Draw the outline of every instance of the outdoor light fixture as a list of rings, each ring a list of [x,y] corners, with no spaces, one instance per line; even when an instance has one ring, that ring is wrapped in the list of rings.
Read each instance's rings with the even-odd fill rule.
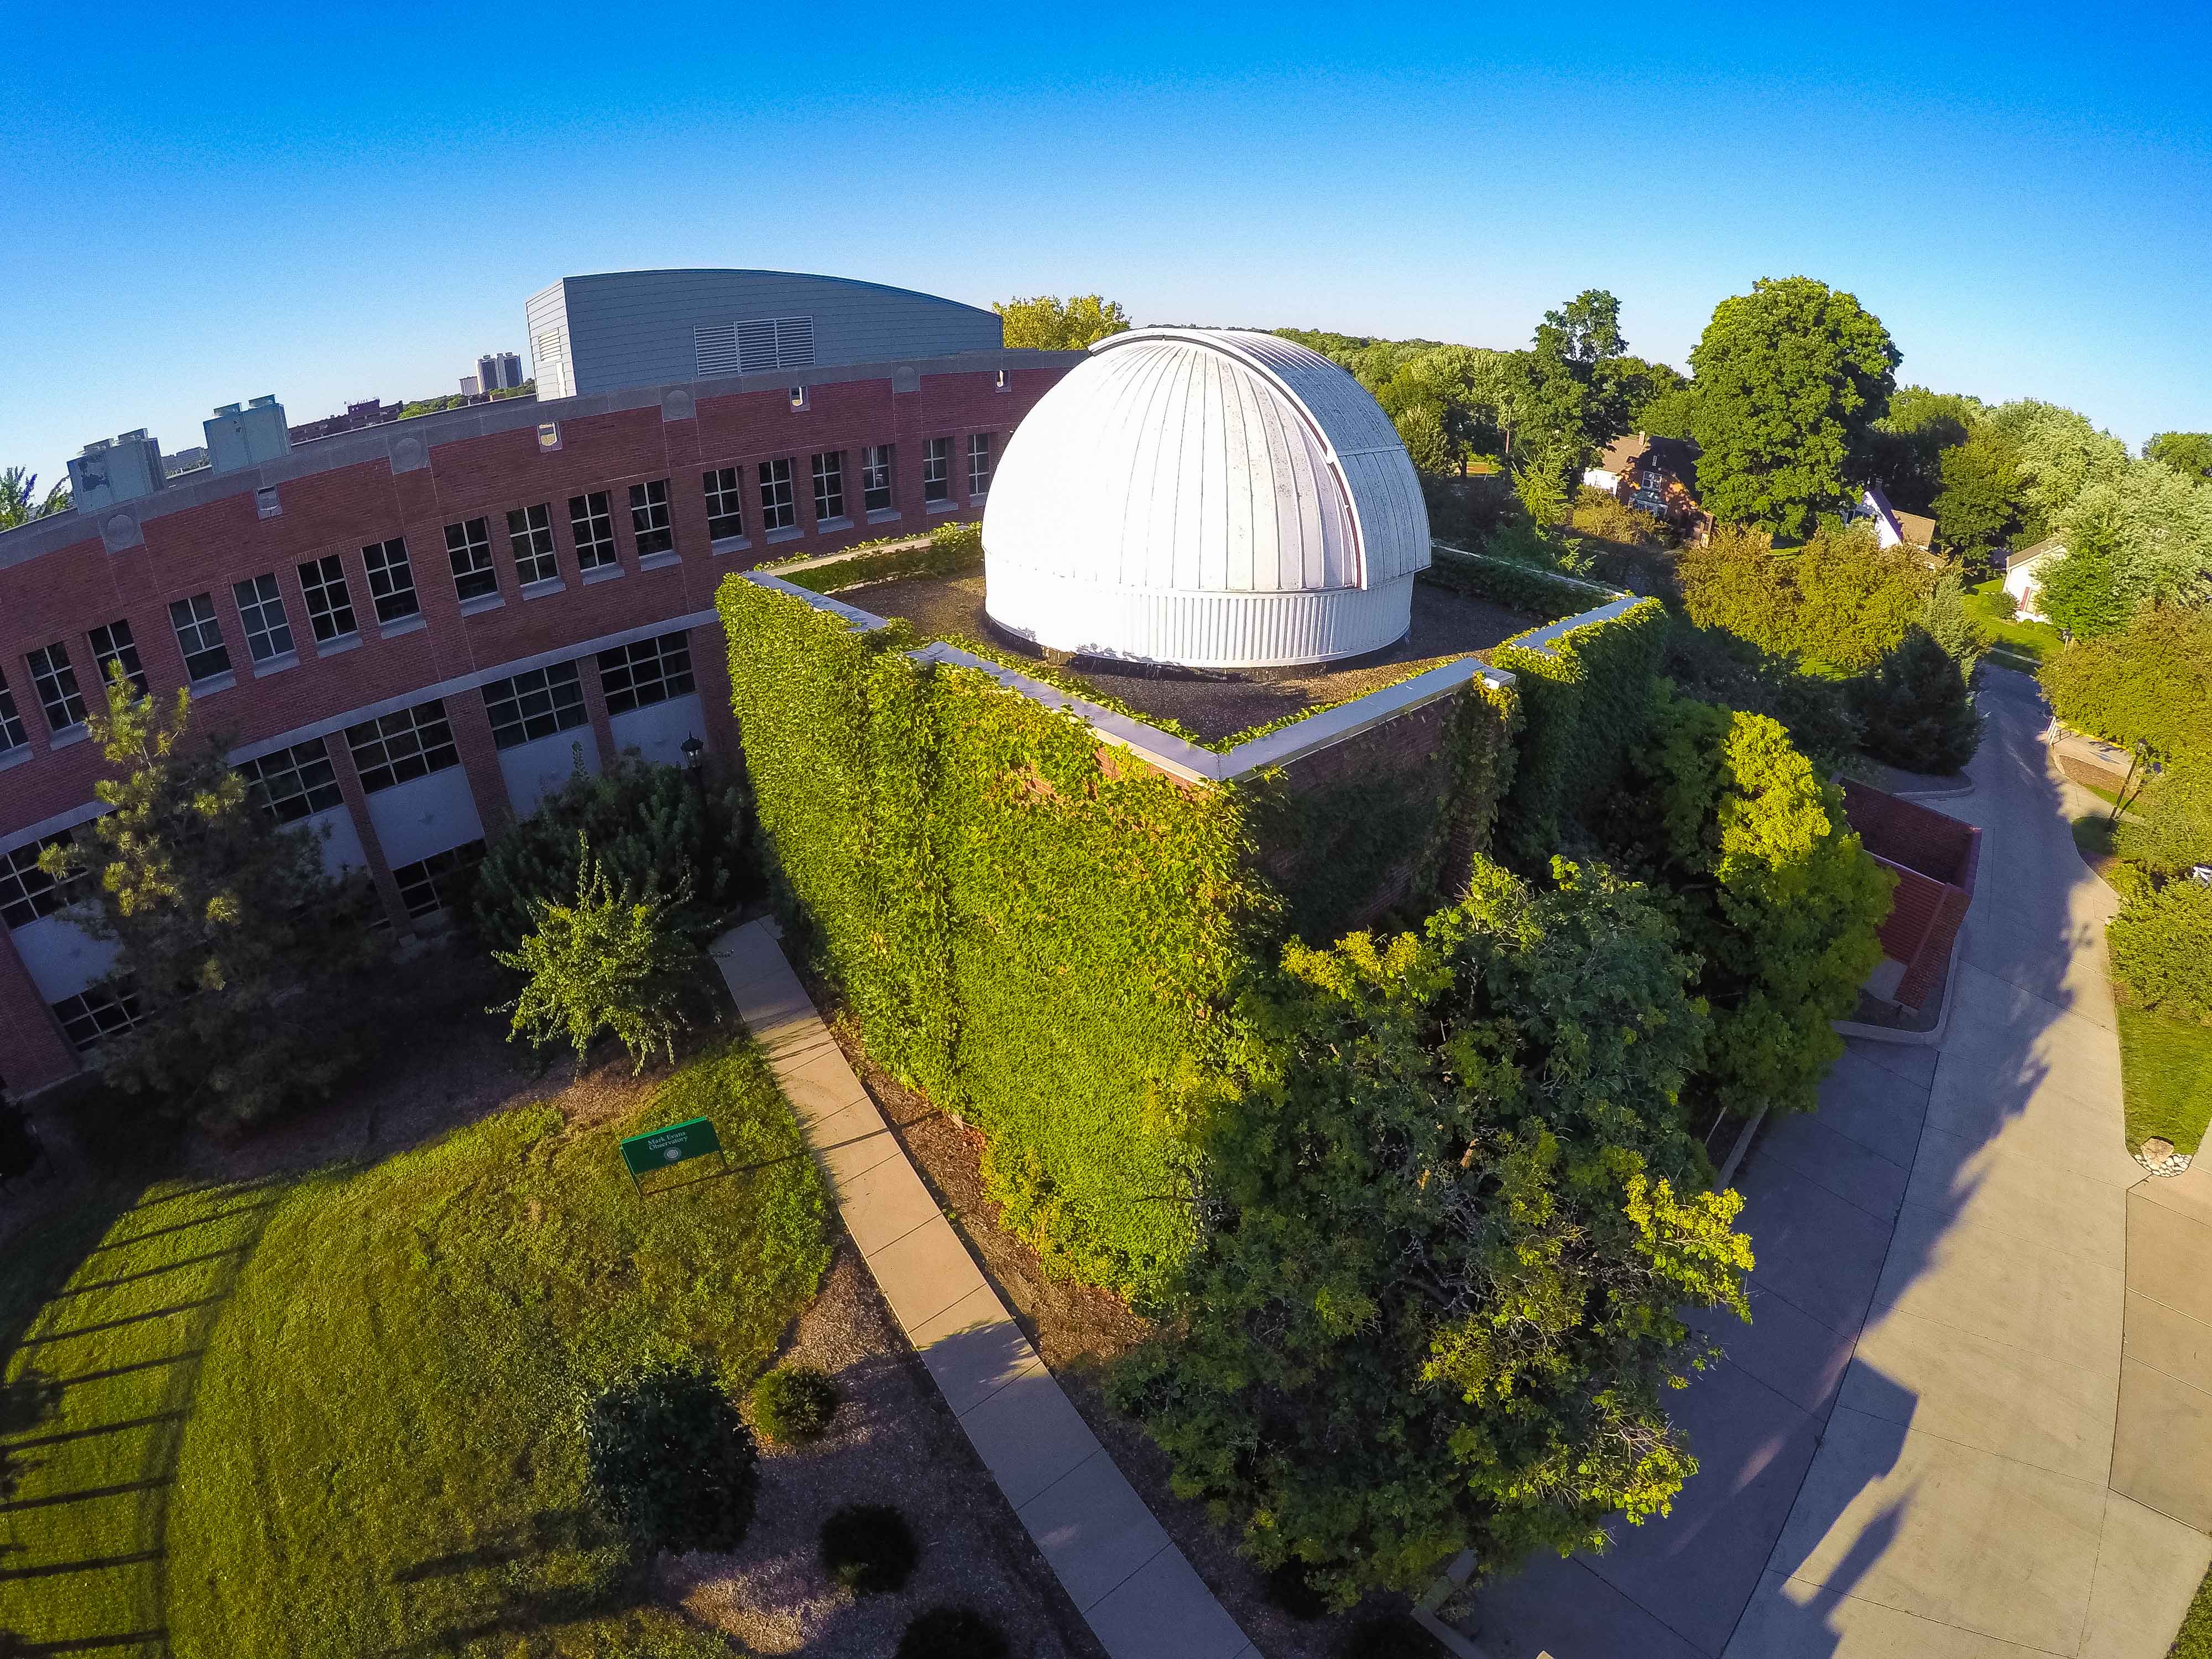
[[[700,771],[704,750],[704,744],[693,733],[680,746],[680,751],[684,757],[687,769],[695,775]]]

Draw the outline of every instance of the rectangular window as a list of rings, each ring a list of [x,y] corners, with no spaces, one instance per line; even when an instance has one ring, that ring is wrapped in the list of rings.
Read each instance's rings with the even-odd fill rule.
[[[458,596],[464,602],[497,594],[498,586],[490,553],[487,520],[481,517],[445,526],[444,534]]]
[[[142,698],[151,695],[149,683],[143,671],[129,622],[121,620],[91,630],[88,636],[102,690],[111,680],[114,666],[118,664],[137,695]]]
[[[550,504],[542,504],[508,511],[507,516],[507,528],[520,585],[525,585],[556,579],[558,573],[554,539],[550,527]]]
[[[334,555],[301,563],[298,568],[314,638],[320,643],[350,636],[357,633],[357,624],[339,558]]]
[[[411,572],[411,566],[404,537],[363,546],[362,554],[377,618],[380,624],[389,624],[418,614],[420,607]]]
[[[744,534],[739,470],[734,467],[726,467],[706,471],[702,476],[702,487],[708,514],[708,529],[711,540],[742,538]]]
[[[264,663],[294,653],[295,644],[276,577],[271,572],[234,584],[234,595],[240,611],[250,655],[255,663]]]
[[[459,764],[458,752],[441,701],[433,701],[347,728],[346,738],[365,793],[373,793]]]
[[[759,464],[758,471],[763,529],[768,532],[795,527],[795,501],[789,459],[780,459]]]
[[[617,554],[607,492],[599,491],[569,498],[568,509],[580,569],[589,570],[617,563]]]
[[[895,460],[895,445],[869,446],[863,449],[862,474],[863,503],[865,510],[872,513],[890,509],[893,505],[893,480]]]
[[[47,847],[68,847],[72,838],[64,831],[0,855],[0,924],[16,929],[62,909],[73,900],[86,873],[82,871],[58,883],[38,866],[40,854]]]
[[[577,667],[572,661],[529,672],[486,684],[483,690],[496,747],[503,750],[588,724],[588,716]]]
[[[12,691],[8,686],[4,675],[0,675],[0,754],[6,754],[27,745],[27,733],[19,714]]]
[[[629,507],[636,550],[641,558],[673,550],[673,536],[668,501],[667,481],[664,479],[629,486]]]
[[[257,802],[280,824],[289,824],[343,803],[325,739],[317,738],[244,763],[235,769]]]
[[[695,686],[686,634],[675,632],[600,653],[598,660],[609,714],[617,714],[690,692]]]
[[[58,641],[46,647],[28,652],[26,658],[35,694],[51,729],[57,735],[83,724],[87,712],[64,643]]]
[[[817,521],[843,518],[845,514],[845,497],[843,455],[842,452],[814,454],[811,461]]]
[[[92,1049],[104,1038],[131,1030],[142,1018],[137,994],[126,983],[90,986],[83,992],[51,1006],[65,1035],[79,1053]]]
[[[951,441],[949,436],[927,439],[926,445],[924,472],[924,495],[927,504],[950,500],[949,471]]]
[[[222,638],[210,594],[204,593],[170,604],[171,621],[184,659],[188,678],[197,684],[231,672],[231,661]]]
[[[416,864],[394,868],[392,875],[410,919],[419,919],[463,906],[473,878],[484,856],[485,842],[477,840],[434,855]]]
[[[992,434],[986,433],[971,434],[968,441],[969,495],[972,497],[985,495],[988,489],[992,469]]]

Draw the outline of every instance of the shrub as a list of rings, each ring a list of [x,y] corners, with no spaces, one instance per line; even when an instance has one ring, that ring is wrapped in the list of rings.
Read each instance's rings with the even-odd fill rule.
[[[839,1389],[826,1373],[809,1366],[790,1366],[769,1371],[756,1382],[750,1395],[754,1424],[769,1439],[783,1445],[817,1441],[828,1430],[840,1403]]]
[[[753,1517],[757,1480],[757,1453],[752,1437],[720,1384],[703,1366],[656,1368],[597,1397],[586,1412],[585,1435],[592,1483],[604,1505],[640,1545],[647,1548],[732,1550],[743,1539]]]
[[[2017,619],[2019,607],[2018,597],[2008,590],[2000,587],[1983,596],[1986,608],[1992,616],[2001,621],[2009,622]]]
[[[668,898],[632,892],[627,881],[617,891],[579,832],[580,872],[572,903],[532,902],[534,928],[514,951],[495,951],[494,961],[526,976],[527,981],[517,999],[500,1012],[512,1012],[510,1037],[526,1036],[534,1047],[568,1039],[580,1062],[602,1031],[612,1031],[631,1055],[638,1072],[656,1048],[674,1059],[674,1038],[690,1023],[690,1006],[697,994],[698,951],[679,933],[675,918],[684,890]]]
[[[896,1651],[895,1659],[1010,1659],[1012,1647],[999,1628],[981,1613],[968,1607],[945,1607],[927,1610],[908,1623]]]
[[[0,1101],[0,1182],[27,1175],[37,1164],[42,1152],[40,1144],[21,1107]]]
[[[919,1559],[920,1547],[902,1513],[893,1506],[878,1504],[853,1504],[839,1509],[824,1522],[820,1536],[821,1558],[825,1570],[840,1584],[857,1595],[896,1592],[903,1587]]]
[[[1436,1641],[1407,1612],[1361,1619],[1343,1636],[1334,1650],[1339,1659],[1437,1659],[1442,1650]]]
[[[2116,834],[2118,854],[2164,876],[2182,875],[2198,864],[2212,863],[2212,758],[2192,751],[2166,761],[2133,804],[2136,815],[2123,820]]]
[[[1268,1603],[1296,1620],[1310,1620],[1322,1617],[1329,1609],[1328,1598],[1309,1582],[1304,1563],[1293,1556],[1281,1562],[1264,1575],[1264,1595]]]
[[[2114,988],[2120,1000],[2171,1018],[2212,1024],[2212,886],[2185,878],[2130,896],[2108,926],[2107,939]]]
[[[1864,728],[1864,746],[1870,754],[1895,766],[1922,773],[1946,774],[1960,770],[1978,750],[1982,727],[1969,687],[1956,662],[1929,634],[1916,628],[1879,666],[1854,687],[1854,702]]]
[[[2039,679],[2057,716],[2067,725],[2127,747],[2143,740],[2162,753],[2176,754],[2203,742],[2212,730],[2212,610],[2169,607],[2139,614],[2123,632],[2103,639],[2077,641],[2046,658]]]
[[[681,769],[623,755],[595,776],[581,771],[492,844],[477,872],[472,914],[479,939],[492,951],[514,951],[538,925],[534,906],[565,901],[575,892],[585,864],[578,848],[582,836],[612,883],[641,892],[686,895],[671,911],[676,931],[699,943],[741,900],[761,890],[748,802],[742,787],[704,791]]]
[[[1637,510],[1610,494],[1584,485],[1577,490],[1576,504],[1570,520],[1571,529],[1580,533],[1620,544],[1657,544],[1663,539],[1660,521],[1655,515]]]

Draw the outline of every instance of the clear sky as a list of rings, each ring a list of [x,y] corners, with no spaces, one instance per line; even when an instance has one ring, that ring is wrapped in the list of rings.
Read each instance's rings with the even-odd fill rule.
[[[137,6],[21,6],[11,15],[0,146],[10,210],[0,240],[0,457],[54,477],[85,441],[146,425],[172,450],[194,445],[212,405],[274,391],[296,423],[370,394],[393,399],[453,392],[480,349],[526,350],[524,297],[560,275],[664,265],[766,266],[865,277],[981,303],[1020,293],[1104,291],[1141,321],[1291,325],[1519,345],[1544,307],[1593,285],[1618,294],[1632,350],[1681,365],[1716,301],[1766,275],[1808,274],[1853,292],[1886,322],[1905,356],[1899,380],[2000,399],[2033,394],[2076,407],[2134,444],[2159,429],[2212,429],[2212,128],[2203,7],[1633,9],[1213,8],[698,7],[684,5]]]

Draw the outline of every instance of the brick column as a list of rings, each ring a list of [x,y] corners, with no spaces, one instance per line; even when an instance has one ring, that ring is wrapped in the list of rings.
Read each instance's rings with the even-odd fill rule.
[[[410,925],[405,908],[375,830],[349,746],[340,732],[326,739],[336,779],[362,844],[369,876],[387,916],[395,927],[404,928]]]
[[[595,653],[578,658],[580,683],[582,689],[591,726],[599,754],[602,773],[611,768],[617,757],[615,741]]]
[[[710,755],[726,763],[733,762],[740,743],[732,705],[726,637],[719,623],[692,628],[687,634],[697,693],[701,700],[703,730],[699,733]]]
[[[443,703],[488,843],[498,837],[515,819],[482,691],[470,690],[447,696]]]
[[[4,929],[0,929],[0,1057],[5,1057],[0,1073],[9,1094],[21,1097],[77,1074],[81,1063],[39,993]]]

